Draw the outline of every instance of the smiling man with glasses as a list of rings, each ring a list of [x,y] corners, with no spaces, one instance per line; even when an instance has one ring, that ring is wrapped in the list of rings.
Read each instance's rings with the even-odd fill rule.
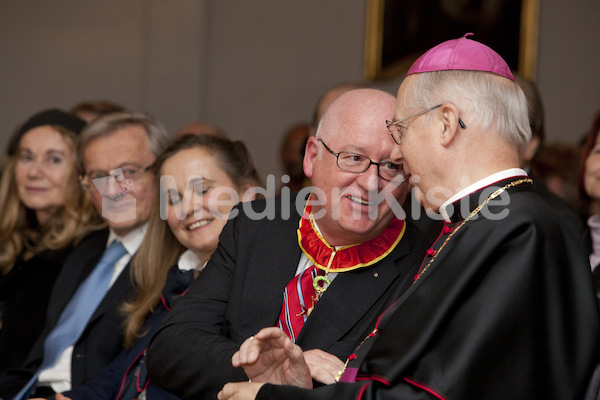
[[[105,118],[91,126],[82,137],[79,146],[79,154],[80,168],[83,173],[80,177],[81,186],[86,190],[90,190],[93,201],[114,232],[123,235],[142,225],[148,220],[154,199],[155,177],[147,171],[155,158],[156,136],[157,126],[149,117],[139,114],[121,114],[121,120],[113,116],[113,120]]]
[[[368,116],[373,103],[361,104],[346,97],[346,109],[340,110],[340,103],[329,113],[324,116],[316,136],[309,138],[306,148],[305,168],[316,189],[311,200],[321,203],[313,207],[313,214],[319,215],[317,223],[331,245],[343,245],[370,240],[379,235],[396,216],[389,201],[380,201],[382,193],[397,200],[398,204],[403,204],[408,192],[409,187],[406,183],[402,166],[391,161],[390,154],[392,149],[386,130],[381,122],[377,123]],[[370,95],[365,99],[372,99],[380,95],[379,101],[391,100],[392,96],[373,90],[364,89],[361,93]]]
[[[378,90],[361,89],[344,93],[329,106],[319,125],[316,136],[308,139],[304,161],[304,171],[312,182],[310,200],[298,193],[274,211],[274,218],[253,219],[244,207],[238,207],[239,214],[225,226],[216,252],[193,286],[171,310],[151,342],[148,352],[148,370],[153,382],[183,398],[212,399],[225,383],[250,379],[246,372],[231,365],[231,357],[245,339],[265,327],[273,327],[301,347],[310,365],[312,378],[323,383],[332,383],[343,363],[378,313],[397,297],[411,282],[426,248],[421,235],[412,225],[393,213],[392,205],[403,204],[409,189],[400,165],[392,162],[390,156],[393,146],[383,120],[391,118],[395,101],[394,96]],[[270,202],[261,200],[251,203],[253,209],[264,210]],[[283,207],[298,211],[284,217]]]
[[[113,201],[117,201],[125,197],[127,192],[131,192],[135,187],[135,183],[143,179],[151,166],[143,167],[133,164],[126,164],[109,171],[94,171],[79,178],[81,187],[87,191],[95,190],[99,192],[102,197]]]

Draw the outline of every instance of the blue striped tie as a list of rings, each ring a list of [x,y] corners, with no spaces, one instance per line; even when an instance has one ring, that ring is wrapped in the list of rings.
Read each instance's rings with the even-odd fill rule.
[[[105,251],[100,261],[93,271],[79,287],[63,311],[55,327],[46,338],[44,344],[44,355],[42,364],[36,373],[23,389],[17,395],[14,400],[27,399],[36,382],[39,375],[45,369],[54,365],[63,351],[76,342],[83,332],[89,320],[108,290],[112,277],[115,263],[128,252],[121,243],[115,239]]]

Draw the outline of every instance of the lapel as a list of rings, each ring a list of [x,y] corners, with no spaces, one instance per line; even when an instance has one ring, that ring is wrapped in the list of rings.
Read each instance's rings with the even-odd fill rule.
[[[297,213],[293,213],[288,220],[267,221],[262,227],[263,229],[256,232],[258,236],[254,242],[255,246],[252,250],[251,258],[248,262],[246,280],[240,303],[245,311],[240,317],[244,322],[242,326],[257,327],[257,318],[266,326],[273,326],[277,323],[283,300],[283,292],[285,287],[294,276],[301,256],[301,251],[297,242],[297,230],[300,217]]]
[[[323,295],[315,308],[306,322],[298,337],[297,344],[306,349],[319,348],[326,351],[351,330],[362,319],[371,314],[374,321],[380,310],[373,308],[379,300],[390,295],[391,288],[398,279],[402,272],[400,259],[410,253],[411,248],[408,238],[404,237],[391,254],[373,266],[347,272],[340,273]]]
[[[89,235],[78,245],[67,259],[61,272],[54,285],[52,297],[50,303],[49,315],[52,314],[51,320],[55,323],[81,283],[86,279],[99,261],[105,249],[106,243],[108,236],[108,230],[94,231]]]

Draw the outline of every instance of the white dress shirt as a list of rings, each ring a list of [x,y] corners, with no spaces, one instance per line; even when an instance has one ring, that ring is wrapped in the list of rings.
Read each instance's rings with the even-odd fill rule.
[[[201,265],[201,261],[197,254],[191,250],[186,250],[179,258],[177,265],[179,269],[183,271],[187,271],[197,269],[200,271],[206,266],[207,262]]]

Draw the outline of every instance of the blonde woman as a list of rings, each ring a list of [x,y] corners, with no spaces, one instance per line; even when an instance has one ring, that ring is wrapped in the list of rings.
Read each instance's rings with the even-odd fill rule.
[[[201,270],[217,247],[221,231],[236,200],[251,200],[254,192],[250,189],[258,185],[260,181],[247,149],[243,143],[209,135],[185,135],[172,144],[160,155],[152,166],[159,180],[159,200],[150,218],[146,236],[132,263],[131,273],[137,289],[137,297],[122,307],[127,317],[124,328],[125,351],[112,363],[89,382],[61,395],[56,395],[56,399],[135,399],[143,393],[147,400],[177,398],[152,385],[147,377],[145,365],[145,353],[149,340],[169,309],[173,299],[182,294],[192,282],[194,274]]]
[[[0,371],[23,364],[31,347],[41,332],[45,322],[46,308],[53,285],[65,259],[75,244],[90,232],[101,227],[102,223],[87,193],[81,190],[78,183],[76,165],[76,138],[85,125],[84,121],[68,113],[52,109],[35,114],[17,130],[9,145],[9,159],[3,172],[0,187],[0,208],[2,212],[0,220],[0,303],[2,307],[0,338]]]

